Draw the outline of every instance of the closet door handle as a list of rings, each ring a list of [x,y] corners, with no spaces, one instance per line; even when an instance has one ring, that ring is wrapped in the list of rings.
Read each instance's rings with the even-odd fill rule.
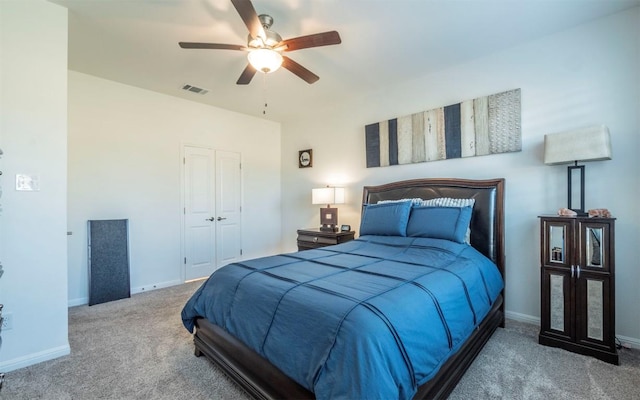
[[[218,216],[217,221],[225,220],[228,218],[224,217],[219,217]]]
[[[209,217],[211,218],[204,219],[207,221],[214,221],[214,217]]]

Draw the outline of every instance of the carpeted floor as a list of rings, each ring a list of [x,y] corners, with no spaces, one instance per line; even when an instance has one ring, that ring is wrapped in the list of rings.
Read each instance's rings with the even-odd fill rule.
[[[620,349],[621,366],[615,366],[596,359],[537,344],[538,326],[507,320],[505,329],[498,329],[471,366],[450,397],[451,400],[485,399],[539,400],[585,400],[589,399],[640,400],[640,350]]]
[[[135,295],[131,298],[93,306],[74,307],[69,310],[69,335],[71,355],[7,373],[5,385],[0,392],[1,399],[248,399],[247,395],[203,357],[194,357],[191,335],[182,327],[179,315],[183,305],[201,283],[197,282]],[[640,350],[621,350],[621,366],[613,366],[597,360],[537,344],[537,327],[507,320],[507,327],[497,331],[449,398],[458,400],[477,399],[640,399]]]

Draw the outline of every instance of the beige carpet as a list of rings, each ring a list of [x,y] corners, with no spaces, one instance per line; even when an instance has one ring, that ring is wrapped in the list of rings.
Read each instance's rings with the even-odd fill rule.
[[[179,314],[183,305],[201,283],[192,283],[135,295],[131,298],[93,306],[71,307],[69,314],[69,335],[71,355],[8,373],[4,387],[0,392],[0,399],[244,399],[248,396],[204,358],[194,357],[191,336],[182,326]],[[508,320],[506,329],[499,329],[476,360],[453,393],[450,399],[630,399],[640,399],[640,351],[621,351],[622,365],[618,367],[561,350],[540,346],[536,342],[537,327]]]

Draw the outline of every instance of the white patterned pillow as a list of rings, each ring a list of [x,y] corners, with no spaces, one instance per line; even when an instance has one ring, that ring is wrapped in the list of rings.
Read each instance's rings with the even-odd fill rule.
[[[469,206],[473,207],[475,203],[475,199],[471,198],[465,199],[443,197],[441,198],[436,198],[427,200],[417,199],[411,199],[414,200],[419,200],[418,202],[414,202],[413,205],[424,206],[450,207],[465,207]]]
[[[404,198],[406,199],[392,200],[381,200],[376,203],[379,204],[390,203],[403,202],[411,202],[413,206],[421,204],[424,200],[420,198]]]

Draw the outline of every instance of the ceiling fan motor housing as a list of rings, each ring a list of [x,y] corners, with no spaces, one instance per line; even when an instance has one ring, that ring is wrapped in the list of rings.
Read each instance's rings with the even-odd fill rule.
[[[253,38],[249,33],[248,38],[248,48],[273,48],[282,41],[282,37],[276,32],[269,29],[272,25],[274,21],[272,17],[266,14],[262,14],[258,16],[260,21],[261,22],[265,32],[266,37],[263,41],[260,37]]]
[[[269,30],[265,30],[266,40],[263,41],[262,38],[256,37],[258,38],[252,38],[251,35],[248,35],[248,44],[247,44],[249,48],[272,48],[282,41],[281,37],[278,33]]]
[[[269,29],[273,24],[274,20],[270,15],[264,14],[259,14],[258,17],[264,29]]]

